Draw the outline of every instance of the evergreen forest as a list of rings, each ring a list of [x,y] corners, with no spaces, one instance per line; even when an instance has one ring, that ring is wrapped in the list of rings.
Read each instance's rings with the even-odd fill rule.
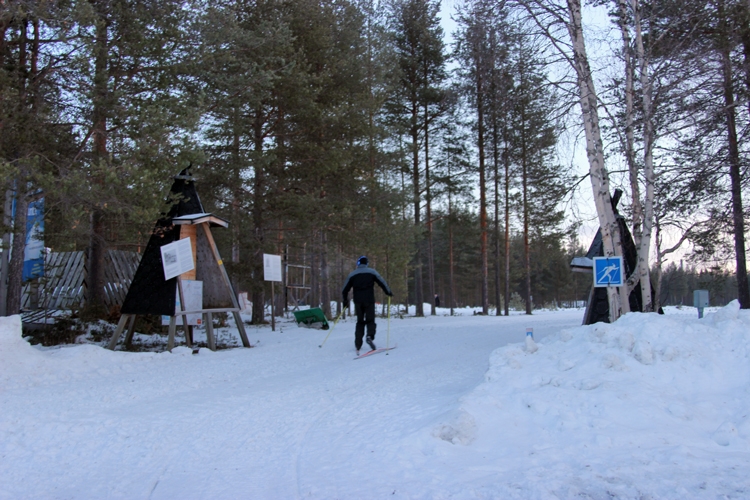
[[[235,291],[249,294],[254,323],[262,323],[272,287],[263,280],[263,253],[282,255],[289,281],[305,286],[276,296],[279,304],[320,306],[330,318],[338,315],[343,282],[361,254],[389,282],[396,302],[424,316],[438,296],[442,307],[474,307],[477,313],[508,315],[510,310],[583,306],[592,288],[592,274],[571,272],[570,260],[586,254],[592,236],[580,236],[585,224],[606,228],[604,215],[616,187],[625,193],[616,210],[625,221],[639,254],[638,278],[655,289],[647,311],[663,305],[691,305],[694,288],[709,289],[715,306],[739,297],[742,308],[750,308],[745,255],[750,148],[750,5],[744,0],[532,0],[48,0],[0,0],[0,178],[2,182],[2,304],[6,315],[20,312],[28,206],[44,197],[44,247],[51,252],[83,251],[86,256],[86,301],[103,316],[104,256],[109,249],[142,252],[158,218],[169,210],[169,190],[175,176],[188,168],[205,209],[229,222],[228,228],[213,232]],[[584,31],[581,18],[599,23]]]

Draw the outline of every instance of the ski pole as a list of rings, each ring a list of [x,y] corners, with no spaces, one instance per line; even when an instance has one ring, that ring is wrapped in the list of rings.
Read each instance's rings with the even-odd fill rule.
[[[319,346],[321,349],[326,342],[331,333],[335,327],[338,321],[341,317],[343,313],[343,306],[339,314],[334,321],[334,322],[333,326],[329,329],[329,331],[324,340]]]
[[[390,326],[391,308],[391,298],[389,295],[388,300],[388,316],[387,325],[388,323],[387,332],[387,349],[389,346]],[[388,352],[385,353],[388,354]]]

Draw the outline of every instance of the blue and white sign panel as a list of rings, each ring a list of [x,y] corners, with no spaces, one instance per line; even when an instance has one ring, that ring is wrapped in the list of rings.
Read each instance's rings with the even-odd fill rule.
[[[29,203],[28,207],[25,240],[24,257],[22,275],[22,281],[26,281],[44,276],[44,197],[40,199]]]
[[[622,256],[614,256],[612,257],[594,257],[593,262],[594,287],[619,287],[624,285],[624,269]]]

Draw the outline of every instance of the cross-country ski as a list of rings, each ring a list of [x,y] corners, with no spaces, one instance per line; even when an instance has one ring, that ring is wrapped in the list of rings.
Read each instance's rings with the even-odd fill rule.
[[[394,347],[380,348],[368,351],[359,355],[352,359],[359,359],[373,355],[379,353],[384,352],[395,349],[396,347],[397,346],[392,346]]]

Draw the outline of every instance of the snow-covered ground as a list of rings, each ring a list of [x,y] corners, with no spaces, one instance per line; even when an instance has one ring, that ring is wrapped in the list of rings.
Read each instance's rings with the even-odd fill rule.
[[[396,350],[354,361],[352,318],[339,322],[321,349],[326,332],[299,328],[282,319],[274,332],[268,327],[247,330],[254,349],[201,350],[197,356],[184,346],[170,352],[113,352],[88,344],[51,348],[33,347],[21,338],[19,317],[0,318],[0,499],[159,499],[357,499],[750,498],[750,314],[733,303],[698,320],[695,308],[669,309],[666,316],[630,314],[613,323],[581,327],[582,310],[542,311],[530,316],[446,316],[443,310],[430,318],[378,319],[377,345],[399,345]],[[526,342],[526,327],[533,327],[536,343]],[[237,336],[230,326],[221,335]]]

